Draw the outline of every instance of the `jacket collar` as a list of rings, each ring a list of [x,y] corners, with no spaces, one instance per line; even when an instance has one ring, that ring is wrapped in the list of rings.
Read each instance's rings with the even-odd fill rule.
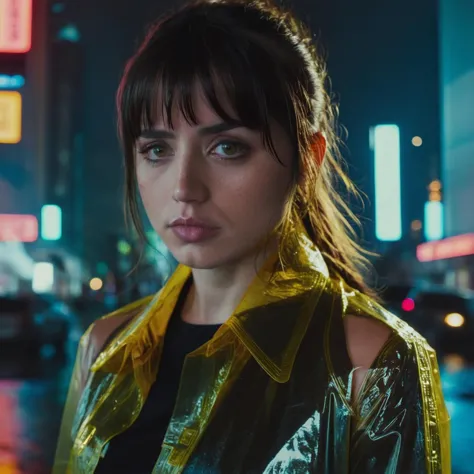
[[[276,254],[270,257],[250,286],[234,312],[212,339],[218,347],[219,336],[230,329],[245,346],[261,367],[276,381],[282,383],[289,379],[297,352],[321,295],[329,283],[328,269],[320,252],[311,241],[301,225],[288,243],[286,255],[290,256],[284,263],[278,260]],[[167,325],[177,303],[181,290],[191,274],[191,269],[183,265],[179,265],[163,289],[151,299],[141,313],[99,356],[92,368],[93,371],[103,370],[117,373],[147,363],[163,340]]]

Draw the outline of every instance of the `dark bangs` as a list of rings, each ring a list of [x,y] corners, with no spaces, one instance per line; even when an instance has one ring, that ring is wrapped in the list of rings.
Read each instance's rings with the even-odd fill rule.
[[[277,157],[271,138],[269,120],[273,117],[288,133],[297,151],[296,119],[290,87],[295,81],[290,77],[298,71],[282,70],[283,61],[275,62],[275,57],[285,53],[284,49],[288,50],[288,39],[282,42],[281,48],[278,44],[269,44],[269,36],[245,30],[237,17],[244,14],[248,22],[249,11],[236,5],[234,15],[228,5],[219,12],[219,5],[206,3],[200,12],[199,6],[183,10],[171,18],[160,23],[149,35],[144,45],[129,63],[119,91],[118,101],[120,134],[126,153],[130,153],[143,130],[152,128],[158,117],[163,117],[169,128],[173,128],[172,111],[177,109],[190,124],[198,124],[194,106],[196,91],[201,91],[205,99],[218,116],[227,122],[238,121],[248,128],[261,131],[265,145]],[[274,26],[269,26],[274,38],[278,41]],[[259,24],[262,28],[261,12],[257,11]]]

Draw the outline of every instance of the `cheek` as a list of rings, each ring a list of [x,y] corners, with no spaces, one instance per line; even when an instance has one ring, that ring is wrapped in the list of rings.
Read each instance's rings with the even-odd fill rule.
[[[165,191],[164,186],[158,184],[158,175],[156,170],[144,164],[140,165],[137,165],[136,174],[137,183],[140,196],[146,211],[150,219],[159,211],[158,207],[163,200],[162,196]]]
[[[148,192],[147,194],[148,187],[141,181],[137,181],[139,193],[142,201],[146,209],[148,201]],[[148,208],[147,211],[148,213]]]
[[[284,166],[274,161],[274,158],[269,158],[269,165],[267,169],[263,170],[256,176],[258,180],[257,187],[261,189],[261,193],[271,202],[275,205],[282,205],[285,201],[288,194],[291,183],[291,168],[288,166]]]
[[[272,167],[264,167],[266,169],[254,170],[246,176],[242,176],[240,180],[234,184],[232,193],[229,192],[230,187],[222,187],[223,194],[221,202],[225,202],[227,207],[234,215],[250,221],[263,223],[269,221],[273,223],[281,217],[284,209],[288,194],[288,187],[290,182],[289,175],[286,170],[276,169]]]
[[[149,191],[151,187],[150,184],[150,180],[143,171],[139,165],[137,165],[136,172],[136,176],[138,189],[142,200],[146,208],[148,200]]]
[[[137,182],[141,190],[147,187],[149,183],[153,180],[153,168],[151,168],[142,160],[137,159],[136,167],[135,170]]]
[[[288,200],[292,182],[291,171],[289,167],[285,168],[278,164],[274,164],[277,168],[273,168],[273,173],[262,174],[261,182],[262,202],[266,209],[262,209],[263,212],[267,211],[269,214],[269,218],[272,219],[272,225],[276,225],[280,220],[283,217]]]

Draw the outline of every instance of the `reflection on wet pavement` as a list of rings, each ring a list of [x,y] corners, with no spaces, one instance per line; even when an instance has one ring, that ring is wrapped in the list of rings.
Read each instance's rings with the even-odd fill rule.
[[[474,474],[474,463],[472,463],[472,453],[474,445],[474,366],[467,366],[463,358],[456,355],[445,357],[444,363],[441,368],[444,393],[447,407],[451,417],[451,432],[452,442],[451,446],[453,465],[453,474]]]
[[[62,358],[56,358],[47,353],[33,360],[26,360],[20,355],[9,354],[8,360],[2,350],[0,360],[0,474],[50,474],[56,439],[58,433],[62,406],[65,400],[74,351]],[[474,474],[474,467],[471,456],[474,445],[474,366],[469,366],[460,356],[449,356],[442,362],[441,371],[446,401],[451,417],[453,474]]]
[[[65,399],[70,371],[70,365],[66,359],[43,359],[39,358],[26,361],[19,355],[11,354],[7,361],[2,350],[2,359],[0,363],[0,474],[49,474],[51,470],[51,462],[54,455],[55,444],[58,433],[62,407]]]

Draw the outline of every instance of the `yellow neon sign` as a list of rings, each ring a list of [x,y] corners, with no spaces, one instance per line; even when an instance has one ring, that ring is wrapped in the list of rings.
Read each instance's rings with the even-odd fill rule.
[[[0,91],[0,143],[14,144],[19,142],[21,140],[22,124],[22,98],[20,93],[15,91]]]

